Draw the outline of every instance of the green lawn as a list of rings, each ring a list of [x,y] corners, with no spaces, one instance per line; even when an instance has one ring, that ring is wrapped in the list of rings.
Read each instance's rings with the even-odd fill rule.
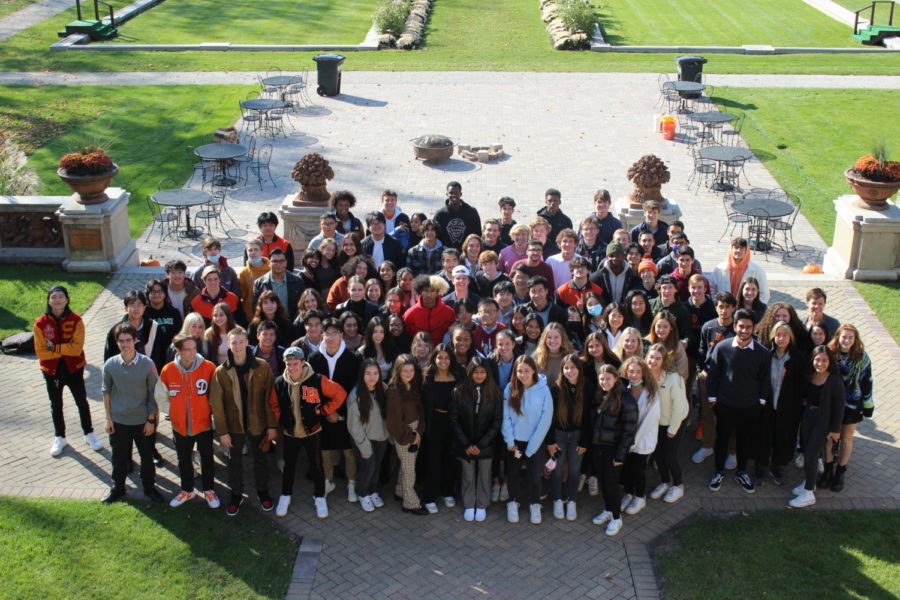
[[[109,153],[122,169],[112,183],[133,193],[128,207],[132,236],[138,236],[150,221],[145,195],[156,190],[159,181],[168,176],[182,183],[190,174],[191,166],[184,148],[208,143],[215,129],[232,125],[239,114],[237,104],[254,86],[124,86],[111,88],[87,86],[0,86],[0,129],[10,130],[23,149],[30,154],[29,162],[44,183],[41,193],[67,195],[72,192],[55,174],[59,157],[86,144],[99,143],[109,145]]]
[[[70,273],[48,266],[29,265],[27,269],[17,266],[0,266],[0,339],[17,332],[30,331],[35,319],[43,313],[46,308],[46,292],[54,285],[60,284],[65,285],[69,292],[71,309],[75,312],[81,314],[87,309],[109,280],[109,274]]]
[[[120,34],[119,42],[174,44],[185,43],[222,42],[265,44],[357,44],[363,41],[372,23],[372,17],[377,6],[377,0],[267,0],[263,2],[236,2],[232,0],[193,0],[189,2],[164,2],[124,24],[119,30]]]
[[[0,597],[22,599],[120,599],[197,598],[282,599],[287,589],[299,544],[281,533],[272,521],[251,510],[242,511],[238,518],[228,519],[222,510],[212,511],[198,500],[177,509],[134,502],[103,505],[98,501],[84,501],[14,498],[0,500]]]
[[[0,17],[2,17],[12,13],[33,3],[39,0],[0,0]]]
[[[797,512],[785,510],[775,512],[761,512],[729,518],[703,517],[690,523],[676,534],[676,543],[657,556],[661,574],[667,581],[663,596],[669,599],[727,598],[731,600],[770,598],[789,598],[793,600],[823,600],[853,598],[883,599],[896,598],[900,595],[900,511]]]
[[[891,334],[895,341],[900,345],[900,322],[896,317],[900,310],[900,282],[855,282],[854,285]]]
[[[608,42],[619,45],[713,45],[740,46],[746,44],[766,44],[778,46],[839,47],[860,45],[850,38],[852,30],[799,0],[755,0],[748,2],[736,2],[728,0],[709,0],[703,3],[692,0],[606,0],[600,4],[601,24]]]
[[[480,0],[437,0],[428,26],[424,49],[416,51],[383,50],[376,52],[348,53],[345,68],[349,70],[423,70],[547,71],[570,72],[673,72],[675,54],[617,54],[553,51],[535,0],[507,0],[492,2]],[[57,40],[56,31],[74,18],[74,8],[0,43],[0,71],[48,70],[57,71],[137,71],[200,70],[207,71],[258,70],[277,65],[286,70],[313,67],[312,53],[196,52],[105,52],[78,51],[50,52],[48,46]],[[895,74],[900,72],[900,54],[874,56],[840,55],[743,56],[739,55],[710,55],[706,71],[712,73]]]
[[[796,195],[801,200],[803,213],[828,245],[832,242],[835,218],[833,200],[841,195],[853,193],[843,177],[844,170],[850,167],[860,155],[870,152],[875,142],[885,138],[896,156],[900,151],[900,146],[896,143],[900,118],[900,90],[784,89],[723,88],[715,88],[716,101],[729,112],[747,112],[742,134],[757,156],[784,189]]]

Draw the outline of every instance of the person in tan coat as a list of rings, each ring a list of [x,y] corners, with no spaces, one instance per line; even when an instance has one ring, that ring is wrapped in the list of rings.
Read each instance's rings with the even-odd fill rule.
[[[243,501],[243,483],[242,450],[246,441],[249,445],[254,464],[254,474],[259,502],[264,511],[272,511],[274,503],[268,491],[267,455],[260,445],[264,440],[271,442],[277,438],[277,405],[270,401],[270,394],[274,381],[274,376],[267,362],[252,356],[247,352],[248,342],[246,330],[238,326],[228,332],[228,359],[216,368],[210,390],[210,401],[220,442],[231,451],[228,463],[231,498],[226,508],[226,515],[236,516]]]
[[[246,251],[247,259],[244,267],[238,272],[238,281],[241,292],[241,301],[247,322],[253,319],[255,313],[254,298],[254,281],[269,272],[271,268],[268,258],[263,256],[263,243],[258,239],[253,239],[246,242]]]
[[[402,511],[418,515],[427,515],[428,511],[422,506],[414,489],[416,458],[425,428],[424,412],[421,395],[421,376],[416,359],[408,354],[402,354],[395,361],[387,392],[387,431],[393,439],[400,463],[400,472],[395,493],[403,498]]]

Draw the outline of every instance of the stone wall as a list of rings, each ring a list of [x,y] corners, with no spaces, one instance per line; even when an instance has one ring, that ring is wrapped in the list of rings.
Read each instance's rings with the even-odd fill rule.
[[[398,48],[403,49],[411,49],[419,47],[421,45],[431,8],[432,0],[414,0],[410,14],[407,19],[404,31],[396,42]]]
[[[554,49],[558,50],[581,49],[589,48],[592,37],[587,34],[583,33],[574,33],[565,27],[558,15],[559,11],[559,7],[556,0],[539,0],[542,20],[546,23],[546,29],[551,38]]]

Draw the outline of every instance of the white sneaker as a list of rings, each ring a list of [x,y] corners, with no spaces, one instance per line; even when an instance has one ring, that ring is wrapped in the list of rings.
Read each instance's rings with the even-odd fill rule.
[[[589,491],[589,496],[597,496],[599,493],[599,484],[598,480],[596,476],[592,476],[587,479],[587,483]]]
[[[369,496],[375,508],[380,508],[384,507],[384,502],[379,493],[374,493]]]
[[[623,525],[622,519],[620,518],[618,519],[612,519],[609,523],[606,530],[606,536],[614,536],[618,534],[621,530]]]
[[[702,463],[706,459],[714,454],[714,450],[711,448],[705,448],[701,447],[693,454],[691,459],[693,463],[698,464]]]
[[[536,525],[541,524],[542,520],[541,512],[542,506],[536,503],[530,504],[530,522]]]
[[[375,512],[375,507],[373,502],[371,496],[364,496],[359,498],[359,502],[361,507],[363,511],[368,512]]]
[[[610,511],[605,510],[598,514],[592,519],[592,523],[596,525],[602,525],[612,520],[613,516]]]
[[[671,486],[667,491],[662,500],[667,503],[675,503],[683,497],[684,493],[684,489],[683,485],[679,486]]]
[[[519,502],[511,501],[507,503],[507,519],[509,523],[519,523]]]
[[[55,437],[50,452],[51,456],[57,456],[61,454],[63,450],[67,445],[67,441],[65,437]]]
[[[803,469],[805,465],[805,463],[804,454],[800,453],[794,458],[793,463],[795,467],[799,469]]]
[[[436,503],[431,502],[429,503],[425,503],[424,506],[428,511],[431,514],[437,514],[438,512],[438,508],[436,504]]]
[[[632,494],[627,493],[623,495],[620,506],[620,510],[624,511],[630,504],[634,497]]]
[[[565,513],[563,500],[554,500],[553,505],[553,517],[560,520],[565,518]]]
[[[314,498],[317,516],[320,519],[326,519],[329,515],[327,503],[325,497],[316,497]]]
[[[491,490],[491,502],[498,502],[500,497],[500,483],[493,483]]]
[[[792,489],[792,495],[797,496],[798,496],[802,494],[806,491],[805,486],[805,481],[802,482]]]
[[[633,515],[637,514],[646,507],[646,499],[642,497],[634,497],[625,510],[625,514]]]
[[[575,521],[577,518],[577,510],[575,501],[568,501],[566,504],[566,520],[571,521]]]
[[[475,509],[473,508],[466,508],[464,511],[464,520],[468,522],[470,522],[474,520],[475,516]]]
[[[801,508],[811,506],[815,504],[816,500],[814,492],[809,490],[805,490],[800,494],[790,500],[788,504],[790,508]]]
[[[283,458],[279,458],[276,460],[276,464],[278,471],[283,473],[284,469],[284,465],[285,463]]]
[[[348,483],[347,494],[347,498],[348,502],[353,503],[358,501],[359,499],[355,489],[355,480],[349,480]]]
[[[96,436],[94,432],[91,432],[85,435],[85,440],[88,445],[95,451],[101,451],[104,447],[102,443]]]
[[[326,480],[325,483],[325,491],[324,495],[326,498],[328,494],[336,489],[336,485],[332,481]]]
[[[242,448],[242,455],[249,455],[250,451],[249,444],[250,443],[246,442]]]
[[[824,473],[824,466],[823,459],[819,457],[817,464],[817,473],[820,475]]]
[[[724,465],[726,470],[735,470],[737,467],[737,460],[736,455],[732,454],[728,454],[725,461]]]
[[[454,508],[456,505],[456,501],[454,497],[452,496],[447,496],[442,498],[444,503],[447,508]]]
[[[476,508],[475,511],[475,521],[478,522],[483,522],[486,518],[486,509],[480,508]]]
[[[291,495],[281,495],[278,501],[275,512],[276,516],[283,517],[287,515],[288,511],[291,501]]]
[[[209,490],[202,492],[202,494],[207,503],[209,508],[216,509],[220,507],[220,500],[215,491],[213,490]]]
[[[577,489],[577,492],[580,493],[582,492],[585,486],[587,481],[587,477],[584,473],[579,476],[579,481]]]
[[[182,505],[186,502],[195,497],[195,491],[190,491],[180,490],[176,496],[172,498],[169,503],[170,507],[178,507]]]
[[[499,502],[506,502],[509,500],[509,496],[508,487],[506,482],[501,484],[499,498]]]
[[[669,483],[661,483],[652,490],[650,494],[650,498],[654,500],[658,500],[665,495],[670,487]]]

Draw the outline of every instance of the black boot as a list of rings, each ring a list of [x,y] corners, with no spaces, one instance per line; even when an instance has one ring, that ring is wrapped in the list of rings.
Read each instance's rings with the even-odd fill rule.
[[[829,462],[824,464],[824,471],[819,477],[817,484],[818,489],[827,489],[831,487],[833,479],[834,462]]]
[[[835,471],[832,483],[831,484],[831,491],[835,492],[839,492],[843,490],[844,484],[844,477],[847,466],[838,466]]]

